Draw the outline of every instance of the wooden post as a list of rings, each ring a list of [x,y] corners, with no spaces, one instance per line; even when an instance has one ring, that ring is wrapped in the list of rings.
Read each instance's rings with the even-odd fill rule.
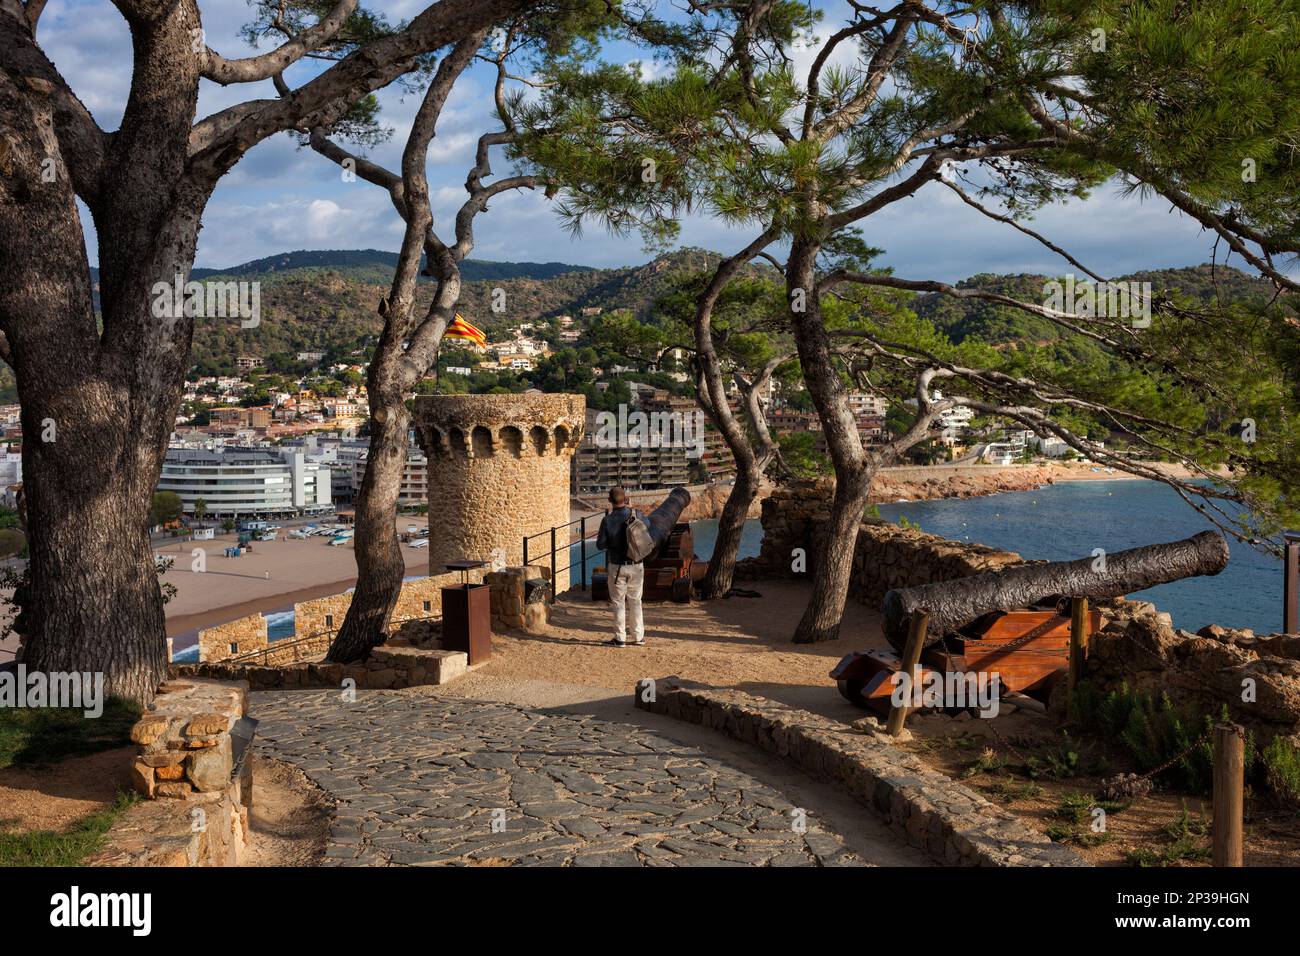
[[[1089,611],[1087,598],[1076,597],[1072,599],[1069,665],[1067,688],[1068,692],[1067,702],[1072,702],[1076,685],[1083,675],[1084,662],[1087,656]]]
[[[1238,724],[1219,724],[1214,731],[1212,863],[1217,867],[1243,867],[1244,743],[1244,729]]]
[[[928,625],[928,610],[920,609],[911,616],[909,633],[900,673],[904,673],[910,676],[909,695],[913,695],[916,691],[917,669]],[[909,707],[905,704],[891,708],[885,731],[891,736],[898,736],[903,729]]]
[[[1297,608],[1297,603],[1300,598],[1300,532],[1285,532],[1286,539],[1284,573],[1283,616],[1283,632],[1290,634],[1300,632],[1300,615]]]

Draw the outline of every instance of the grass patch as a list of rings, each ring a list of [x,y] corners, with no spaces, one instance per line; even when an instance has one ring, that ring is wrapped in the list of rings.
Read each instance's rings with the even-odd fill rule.
[[[1057,806],[1051,811],[1054,817],[1065,819],[1077,824],[1089,823],[1093,817],[1094,810],[1101,809],[1107,814],[1117,814],[1127,809],[1131,804],[1115,801],[1099,800],[1089,794],[1076,791],[1063,794]]]
[[[1098,818],[1095,813],[1099,808],[1106,815],[1118,813],[1128,808],[1129,804],[1113,801],[1099,800],[1086,793],[1076,791],[1063,794],[1057,806],[1050,813],[1058,821],[1048,825],[1046,832],[1049,838],[1056,842],[1071,843],[1083,847],[1095,847],[1110,841],[1113,837],[1105,829],[1105,816],[1101,817],[1102,825],[1101,830],[1094,830],[1094,823]]]
[[[1260,761],[1263,766],[1263,776],[1265,784],[1282,805],[1300,810],[1300,749],[1291,744],[1280,736],[1275,736],[1260,754]]]
[[[1065,823],[1052,823],[1046,829],[1046,835],[1055,842],[1065,844],[1072,844],[1085,848],[1090,848],[1102,845],[1112,840],[1112,835],[1107,832],[1095,832],[1088,827]]]
[[[1024,768],[1028,776],[1034,779],[1045,778],[1060,780],[1070,779],[1080,776],[1089,776],[1105,773],[1107,761],[1095,755],[1093,746],[1079,743],[1063,731],[1061,743],[1043,746],[1037,755],[1029,757]]]
[[[110,807],[82,818],[61,832],[48,831],[10,832],[15,820],[0,820],[0,867],[52,867],[77,866],[102,846],[106,833],[118,819],[138,798],[132,794],[119,793],[118,797]]]
[[[1142,867],[1152,867],[1169,866],[1184,862],[1201,862],[1211,859],[1212,851],[1208,840],[1210,832],[1210,820],[1201,813],[1191,814],[1184,803],[1179,817],[1161,828],[1161,833],[1165,839],[1164,845],[1154,849],[1142,849],[1131,851],[1127,854],[1127,861],[1132,865]]]
[[[991,796],[1008,803],[1040,797],[1045,792],[1043,786],[1031,781],[1020,781],[1012,779],[1000,779],[986,788],[986,792]]]
[[[103,713],[97,718],[85,718],[83,710],[72,708],[0,708],[0,769],[12,766],[37,766],[49,764],[70,756],[88,754],[129,744],[130,730],[141,714],[138,703],[118,698],[110,698],[104,702]]]
[[[965,768],[961,774],[961,778],[966,779],[986,773],[991,773],[1007,767],[1007,762],[992,749],[986,748],[981,753],[978,758]]]

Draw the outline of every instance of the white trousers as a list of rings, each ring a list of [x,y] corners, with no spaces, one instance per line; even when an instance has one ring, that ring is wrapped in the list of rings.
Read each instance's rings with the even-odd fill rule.
[[[642,599],[644,579],[644,565],[640,564],[611,565],[608,581],[610,601],[614,608],[615,624],[615,639],[620,642],[627,642],[628,616],[631,615],[632,642],[639,643],[644,642],[644,627],[642,611]]]

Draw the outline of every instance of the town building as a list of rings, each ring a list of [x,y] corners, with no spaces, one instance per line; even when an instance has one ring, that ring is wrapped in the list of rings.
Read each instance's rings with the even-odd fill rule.
[[[409,505],[424,504],[428,494],[428,464],[424,453],[418,445],[410,445],[407,450],[407,455],[398,496],[398,505]],[[352,483],[354,492],[361,487],[368,458],[368,447],[357,456],[352,466]]]
[[[199,498],[205,502],[207,514],[213,517],[278,516],[323,513],[332,507],[330,473],[328,465],[307,461],[304,453],[290,449],[228,447],[215,450],[174,446],[167,451],[157,490],[175,492],[181,499],[183,511],[192,515]]]
[[[228,406],[212,408],[209,413],[211,424],[221,427],[266,428],[271,425],[273,409],[269,406],[235,407]]]

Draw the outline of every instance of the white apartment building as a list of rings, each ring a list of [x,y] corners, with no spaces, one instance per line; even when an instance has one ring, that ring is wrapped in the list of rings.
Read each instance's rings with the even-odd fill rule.
[[[406,462],[399,491],[398,502],[402,505],[414,505],[423,504],[427,502],[428,479],[427,461],[423,452],[418,446],[408,446]],[[363,449],[353,464],[353,489],[360,489],[367,462],[368,449]]]
[[[327,465],[308,461],[301,451],[269,448],[225,448],[218,450],[175,447],[167,451],[157,490],[174,492],[180,496],[184,512],[192,514],[199,499],[204,501],[211,517],[281,516],[322,513],[332,505],[330,471]]]

